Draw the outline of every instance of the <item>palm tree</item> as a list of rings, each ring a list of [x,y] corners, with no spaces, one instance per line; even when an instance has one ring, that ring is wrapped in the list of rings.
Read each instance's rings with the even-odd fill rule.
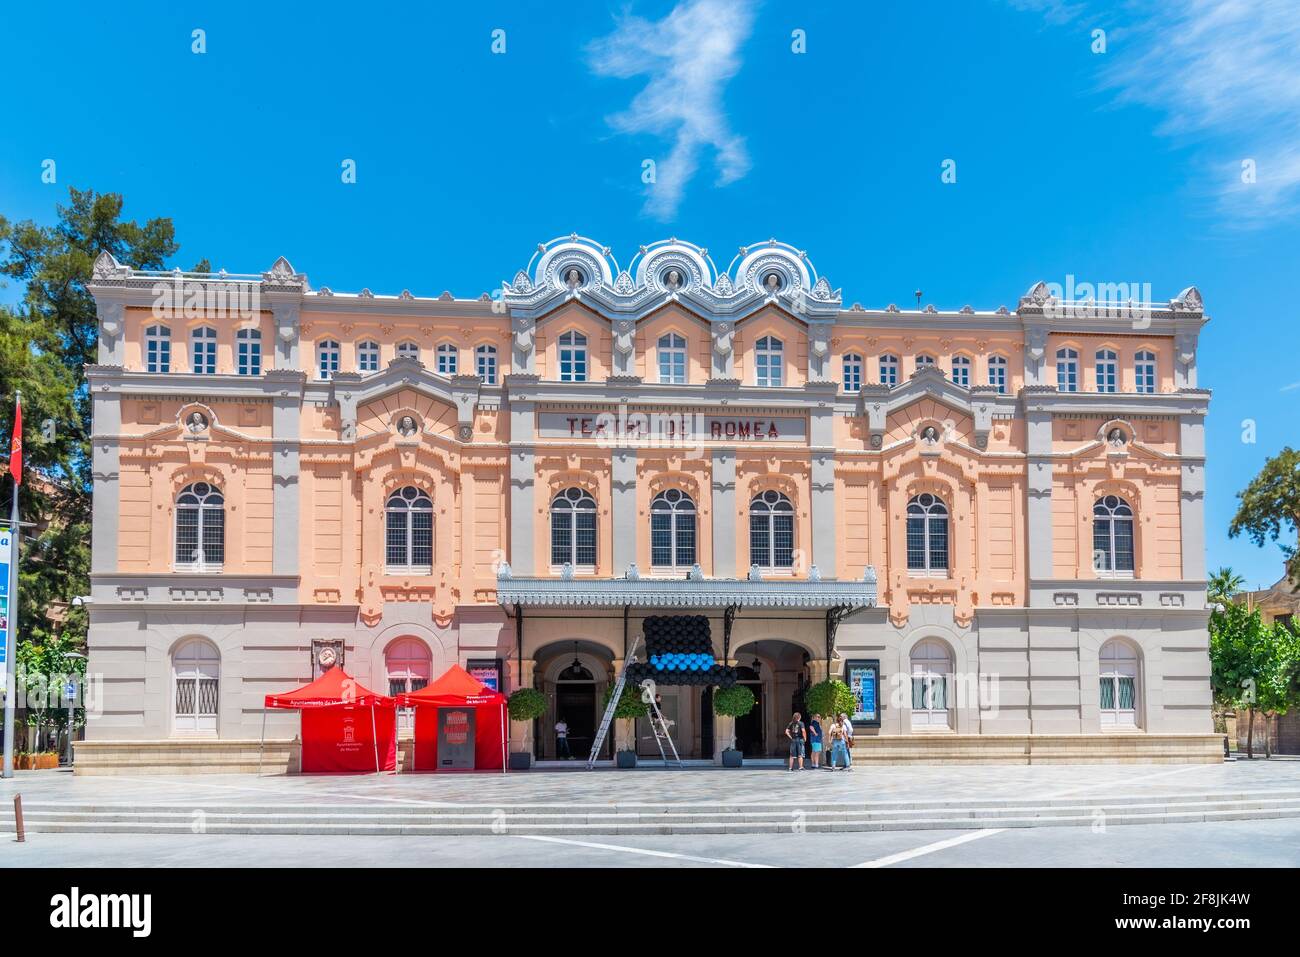
[[[1231,568],[1225,566],[1212,573],[1207,583],[1207,596],[1211,604],[1225,604],[1231,600],[1233,595],[1240,592],[1245,582],[1243,577],[1233,572]]]

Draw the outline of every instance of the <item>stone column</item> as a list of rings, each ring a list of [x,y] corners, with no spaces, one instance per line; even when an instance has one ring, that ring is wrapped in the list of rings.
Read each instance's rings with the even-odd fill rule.
[[[1026,514],[1028,561],[1030,582],[1050,579],[1053,575],[1052,508],[1053,461],[1050,455],[1052,447],[1052,413],[1030,408],[1027,412],[1027,499]]]
[[[1180,441],[1179,450],[1182,457],[1180,492],[1180,508],[1182,577],[1185,581],[1198,582],[1206,580],[1204,509],[1205,481],[1204,473],[1205,457],[1204,417],[1197,415],[1183,415],[1180,420]]]
[[[838,530],[836,526],[835,463],[833,428],[833,408],[816,408],[810,414],[810,444],[812,451],[811,498],[810,509],[812,548],[811,563],[816,565],[822,578],[833,579],[837,577],[838,562],[837,553]]]
[[[302,398],[305,377],[304,373],[272,369],[264,375],[266,383],[273,391],[272,477],[273,487],[273,573],[279,575],[299,575],[300,478],[300,461],[299,446]]]
[[[721,578],[736,578],[736,465],[734,449],[715,449],[712,453],[712,500],[711,504],[712,520],[713,576]]]
[[[640,521],[637,512],[637,478],[636,474],[637,454],[634,449],[615,449],[612,454],[611,487],[612,491],[611,512],[613,526],[612,545],[612,565],[611,574],[616,577],[626,572],[629,565],[636,561]]]
[[[94,507],[92,514],[91,572],[107,573],[117,571],[120,498],[120,460],[121,404],[116,385],[94,382],[92,386],[92,472]]]
[[[509,687],[513,690],[532,687],[536,663],[534,659],[524,657],[522,665],[518,657],[510,657],[508,661]],[[533,730],[534,722],[518,722],[510,721],[510,752],[515,753],[526,752],[532,754]]]
[[[522,396],[517,398],[512,394],[508,401],[510,429],[509,536],[508,560],[514,573],[526,576],[536,574],[534,531],[536,522],[534,442],[535,438],[535,404]],[[525,388],[538,382],[535,376],[512,376],[506,378],[507,389],[512,392],[521,385]]]

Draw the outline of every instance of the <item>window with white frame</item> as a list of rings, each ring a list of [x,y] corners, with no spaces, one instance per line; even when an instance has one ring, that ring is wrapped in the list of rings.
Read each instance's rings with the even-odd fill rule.
[[[1058,350],[1056,354],[1057,387],[1060,392],[1078,392],[1079,374],[1078,351],[1067,347]]]
[[[855,353],[846,353],[842,361],[843,387],[846,393],[854,394],[861,392],[863,379],[863,357]]]
[[[1115,351],[1108,349],[1101,349],[1095,353],[1097,392],[1102,393],[1114,393],[1118,391],[1118,358]]]
[[[340,347],[337,341],[326,339],[317,344],[317,364],[318,378],[322,380],[330,380],[340,369]]]
[[[475,349],[476,374],[484,384],[493,385],[497,383],[497,374],[498,364],[496,347],[486,344],[481,344]]]
[[[237,357],[237,371],[240,376],[257,376],[261,374],[261,334],[260,330],[252,328],[239,329],[236,335]]]
[[[431,653],[423,642],[414,638],[401,638],[391,644],[385,651],[385,667],[388,680],[388,694],[392,696],[419,691],[428,685],[431,675]],[[398,716],[398,726],[400,730],[413,729],[414,708],[400,709]]]
[[[196,482],[184,487],[176,499],[175,510],[175,566],[178,571],[220,572],[224,561],[224,498],[219,489],[207,482]]]
[[[998,355],[993,355],[988,358],[988,384],[995,387],[1000,394],[1006,394],[1008,389],[1008,363],[1005,357]]]
[[[387,571],[409,572],[429,574],[432,569],[433,539],[433,505],[429,495],[418,487],[406,486],[390,494],[385,505],[385,563]]]
[[[585,335],[573,330],[561,334],[558,342],[559,350],[560,382],[586,382],[588,375],[588,363],[587,340]]]
[[[926,353],[920,353],[915,358],[915,366],[917,371],[935,366],[936,362],[935,358],[931,355]]]
[[[750,506],[750,561],[761,568],[776,569],[792,568],[794,563],[794,507],[787,496],[774,490],[767,490],[752,499]]]
[[[357,355],[358,371],[362,373],[369,373],[378,371],[380,362],[380,346],[376,341],[366,340],[357,345]]]
[[[1136,353],[1135,362],[1136,392],[1146,394],[1154,394],[1156,390],[1157,361],[1154,353],[1148,350],[1143,350]]]
[[[1093,516],[1094,569],[1101,576],[1125,577],[1132,576],[1135,566],[1134,531],[1134,514],[1130,505],[1123,499],[1113,495],[1106,495],[1095,502]]]
[[[690,496],[678,489],[668,489],[656,495],[651,504],[651,565],[658,568],[690,568],[696,562],[696,507]]]
[[[153,373],[166,373],[170,371],[170,330],[167,326],[159,325],[154,325],[146,328],[145,332],[146,354],[146,371]]]
[[[947,647],[939,641],[927,639],[914,646],[910,656],[912,696],[911,709],[911,728],[920,730],[949,728],[951,677],[953,673],[953,663]]]
[[[783,385],[783,344],[780,339],[770,336],[764,336],[757,341],[755,352],[756,386],[779,387]]]
[[[439,374],[449,376],[457,374],[458,362],[458,350],[456,346],[447,342],[438,346],[436,352],[436,369]]]
[[[657,351],[659,382],[670,384],[687,384],[687,347],[685,338],[675,333],[669,333],[658,338]]]
[[[1099,713],[1101,727],[1137,728],[1139,682],[1139,660],[1135,649],[1126,641],[1119,639],[1110,639],[1101,647],[1099,654]]]
[[[413,341],[407,340],[397,344],[395,353],[398,358],[408,358],[418,360],[420,359],[420,349],[418,344]]]
[[[883,385],[892,387],[898,385],[899,373],[899,358],[891,354],[884,354],[879,357],[879,381]]]
[[[197,374],[211,375],[216,373],[216,353],[217,337],[216,330],[211,327],[198,327],[191,333],[192,355],[192,371]]]
[[[596,563],[596,504],[593,497],[581,488],[571,487],[560,492],[553,501],[551,507],[551,563],[555,566],[570,564],[576,568],[593,569]]]
[[[948,545],[948,509],[939,498],[929,493],[923,493],[912,498],[908,503],[906,517],[906,541],[908,572],[924,575],[946,575],[949,566]]]
[[[219,706],[220,655],[215,646],[203,639],[193,638],[186,641],[177,648],[172,657],[173,685],[173,719],[175,733],[216,734]]]
[[[952,381],[956,384],[965,388],[969,388],[971,384],[971,370],[972,364],[969,357],[962,355],[955,355],[952,359]]]

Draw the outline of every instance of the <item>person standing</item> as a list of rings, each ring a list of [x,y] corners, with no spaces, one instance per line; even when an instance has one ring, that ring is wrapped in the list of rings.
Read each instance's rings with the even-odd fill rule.
[[[848,769],[847,764],[846,732],[844,724],[841,718],[836,718],[830,728],[830,736],[832,749],[831,753],[830,766],[832,770]]]
[[[809,757],[811,769],[820,769],[823,746],[823,732],[820,714],[813,714],[808,724],[808,736],[810,751]]]
[[[851,770],[851,751],[854,731],[852,721],[846,713],[841,712],[839,717],[844,727],[845,733],[845,749],[846,769]]]
[[[555,726],[557,753],[557,759],[571,759],[572,756],[570,751],[568,737],[569,729],[566,721],[560,717]]]
[[[790,742],[788,771],[796,771],[795,762],[798,761],[798,769],[802,771],[804,757],[807,732],[800,713],[796,711],[793,714],[792,719],[785,729],[785,733]]]

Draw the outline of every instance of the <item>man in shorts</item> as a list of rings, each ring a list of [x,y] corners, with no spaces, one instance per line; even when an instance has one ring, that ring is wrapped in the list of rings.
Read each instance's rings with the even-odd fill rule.
[[[795,764],[798,760],[798,770],[802,770],[806,746],[806,728],[799,712],[794,712],[791,720],[784,731],[790,742],[788,771],[796,770]]]

